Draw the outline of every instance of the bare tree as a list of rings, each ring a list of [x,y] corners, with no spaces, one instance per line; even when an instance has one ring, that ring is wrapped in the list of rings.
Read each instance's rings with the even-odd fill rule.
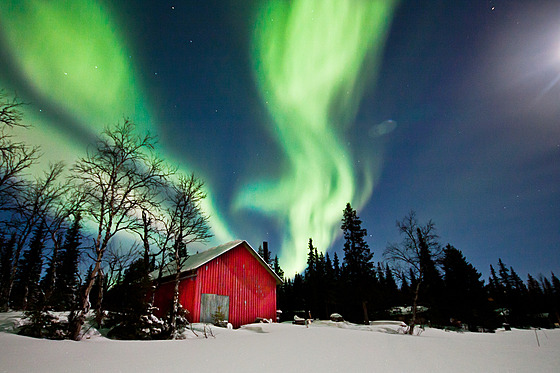
[[[157,216],[161,216],[161,209],[160,209],[162,201],[158,201],[156,209],[152,209],[142,208],[141,215],[138,226],[134,230],[140,239],[142,245],[141,252],[143,260],[143,266],[146,272],[147,277],[152,269],[152,259],[159,257],[164,253],[162,248],[157,249],[158,244],[152,246],[152,243],[157,243],[160,232],[160,228],[162,224],[160,218]],[[170,172],[175,173],[175,170]]]
[[[124,271],[134,262],[138,259],[138,249],[136,245],[134,245],[127,250],[125,250],[121,247],[117,248],[113,245],[108,246],[104,259],[103,269],[109,288],[121,279],[122,279]]]
[[[86,279],[78,315],[72,320],[71,338],[79,339],[82,326],[90,307],[89,296],[97,275],[101,268],[103,257],[111,239],[120,232],[138,227],[138,215],[142,206],[148,206],[152,204],[158,191],[169,174],[162,161],[153,154],[154,139],[151,135],[140,136],[135,133],[135,124],[127,120],[113,128],[107,128],[92,149],[88,150],[87,155],[79,160],[73,168],[73,178],[83,191],[85,200],[84,207],[85,214],[96,226],[97,233],[93,238],[93,253],[94,265],[90,276]]]
[[[177,326],[176,320],[180,309],[179,298],[179,280],[182,267],[188,257],[187,252],[187,245],[206,240],[212,236],[208,223],[208,217],[202,210],[200,205],[206,195],[203,189],[203,181],[191,173],[189,176],[180,175],[176,183],[171,183],[168,189],[166,204],[164,211],[162,235],[162,246],[171,259],[167,267],[174,275],[174,293],[170,327],[172,335],[175,337]],[[160,276],[163,268],[161,267]]]
[[[57,182],[57,181],[64,169],[63,163],[57,163],[50,166],[48,170],[44,172],[43,176],[30,183],[17,195],[16,204],[14,211],[13,220],[9,223],[17,238],[10,279],[7,294],[8,299],[10,297],[22,250],[26,244],[29,236],[33,229],[38,226],[40,222],[46,219],[48,212],[60,197],[64,191]]]
[[[420,290],[427,272],[431,257],[438,258],[442,255],[441,247],[437,241],[438,237],[435,233],[435,224],[431,220],[424,226],[418,224],[415,212],[411,211],[402,221],[397,221],[396,225],[400,233],[403,237],[403,241],[399,244],[389,244],[384,252],[384,257],[390,261],[400,266],[399,274],[403,277],[412,274],[415,282],[414,287],[414,295],[412,309],[412,318],[409,329],[409,334],[412,334],[417,320],[417,309]]]
[[[45,299],[49,300],[55,287],[59,262],[58,257],[62,246],[63,236],[63,230],[68,229],[72,218],[76,219],[82,212],[82,206],[84,202],[84,193],[82,193],[69,183],[65,183],[58,186],[58,190],[59,198],[55,200],[48,210],[45,222],[45,228],[53,246],[50,261],[50,265],[44,279]]]
[[[26,185],[24,178],[25,172],[37,159],[39,155],[39,149],[36,147],[31,147],[21,142],[14,141],[13,134],[9,132],[15,127],[26,128],[29,126],[22,122],[23,115],[21,111],[22,103],[15,98],[11,100],[7,99],[3,91],[0,91],[0,212],[14,209],[16,196],[22,192]]]

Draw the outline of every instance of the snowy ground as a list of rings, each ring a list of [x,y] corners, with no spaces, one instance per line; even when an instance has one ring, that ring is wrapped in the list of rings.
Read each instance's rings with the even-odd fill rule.
[[[346,323],[316,322],[309,327],[286,324],[254,324],[235,330],[212,327],[214,338],[194,338],[176,341],[113,341],[91,332],[91,338],[80,342],[39,340],[13,334],[13,325],[18,323],[20,313],[0,313],[0,372],[142,372],[146,371],[193,372],[217,371],[230,372],[441,372],[560,372],[560,330],[516,330],[491,334],[445,332],[437,329],[427,329],[419,336],[394,334],[395,327],[390,325],[360,326]]]

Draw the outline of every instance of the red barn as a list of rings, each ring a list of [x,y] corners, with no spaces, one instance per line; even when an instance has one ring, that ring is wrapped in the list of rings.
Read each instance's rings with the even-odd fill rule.
[[[214,313],[219,311],[224,313],[226,319],[236,328],[242,325],[254,322],[258,318],[276,319],[276,286],[283,282],[246,241],[238,240],[215,247],[203,252],[190,256],[184,264],[180,275],[179,300],[182,306],[189,311],[189,322],[212,322]],[[172,304],[174,285],[174,274],[164,273],[155,292],[154,305],[159,308],[159,316],[164,315],[168,312]]]

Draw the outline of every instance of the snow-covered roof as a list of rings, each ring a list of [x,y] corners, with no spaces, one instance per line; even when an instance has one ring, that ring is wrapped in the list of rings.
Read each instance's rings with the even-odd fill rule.
[[[244,244],[249,251],[267,270],[275,278],[277,283],[279,284],[283,282],[282,280],[255,250],[251,247],[247,241],[243,240],[236,240],[217,246],[213,247],[205,251],[189,256],[186,260],[181,269],[181,272],[187,272],[195,270],[205,264],[225,253],[238,246]],[[162,271],[162,278],[169,276],[175,273],[174,267],[173,263],[169,263]],[[152,278],[156,278],[158,275],[158,269],[151,274]]]

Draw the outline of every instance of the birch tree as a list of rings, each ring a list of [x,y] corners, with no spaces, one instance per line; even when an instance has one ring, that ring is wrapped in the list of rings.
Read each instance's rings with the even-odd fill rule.
[[[403,220],[396,223],[399,232],[403,237],[403,241],[399,244],[389,244],[384,253],[385,258],[401,266],[401,277],[410,274],[409,282],[414,285],[413,292],[412,318],[409,328],[409,334],[413,334],[414,328],[417,321],[417,309],[420,291],[426,277],[432,269],[433,263],[432,258],[440,258],[442,254],[442,250],[437,240],[438,236],[435,233],[435,225],[431,220],[425,225],[420,225],[417,220],[415,212],[411,211]]]
[[[104,255],[110,241],[120,232],[133,230],[138,224],[138,215],[143,207],[152,205],[158,192],[168,175],[162,161],[154,153],[155,138],[148,134],[143,136],[136,133],[134,123],[126,120],[114,127],[105,129],[102,135],[91,149],[88,149],[86,156],[78,160],[72,169],[74,181],[84,193],[84,217],[90,220],[96,227],[92,245],[93,268],[85,282],[78,311],[72,321],[70,335],[71,339],[79,339],[82,326],[90,307],[89,296],[96,278],[100,271]]]
[[[14,134],[11,132],[15,127],[24,128],[30,127],[22,122],[23,116],[21,109],[22,103],[16,99],[7,99],[4,92],[0,90],[0,212],[15,209],[15,199],[24,189],[27,185],[24,176],[31,165],[33,165],[39,156],[39,149],[14,140]]]
[[[171,260],[167,265],[174,274],[174,290],[170,329],[171,335],[175,337],[177,329],[177,318],[180,312],[179,293],[180,274],[184,263],[188,257],[187,252],[187,246],[195,242],[204,241],[211,237],[208,221],[208,217],[201,208],[201,203],[206,196],[203,187],[203,181],[191,173],[189,176],[180,175],[176,182],[169,184],[163,218],[162,245]]]

